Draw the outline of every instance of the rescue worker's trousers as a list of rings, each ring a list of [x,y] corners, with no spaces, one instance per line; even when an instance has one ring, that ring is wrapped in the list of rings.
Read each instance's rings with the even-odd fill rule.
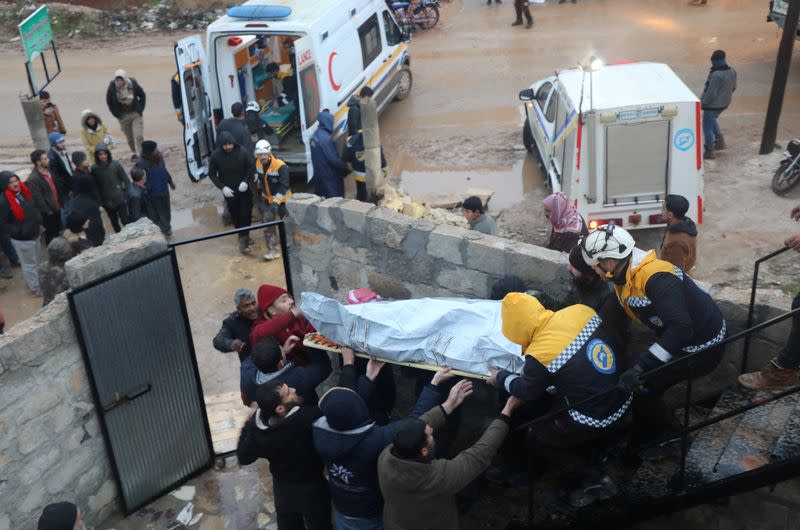
[[[791,330],[785,346],[779,353],[777,358],[777,362],[782,368],[793,369],[800,367],[800,316],[796,315],[792,317]],[[794,310],[800,307],[800,292],[793,300],[791,309]]]

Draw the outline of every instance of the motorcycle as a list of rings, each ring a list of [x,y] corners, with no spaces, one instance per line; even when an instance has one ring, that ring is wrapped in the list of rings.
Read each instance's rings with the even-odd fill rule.
[[[787,149],[784,153],[784,158],[775,173],[772,180],[772,188],[773,192],[779,195],[785,194],[795,187],[800,181],[800,139],[794,139],[788,144]]]
[[[439,17],[439,0],[411,0],[408,2],[393,2],[391,5],[397,19],[402,25],[412,31],[414,30],[414,26],[418,26],[423,29],[428,29],[432,28],[438,23]]]

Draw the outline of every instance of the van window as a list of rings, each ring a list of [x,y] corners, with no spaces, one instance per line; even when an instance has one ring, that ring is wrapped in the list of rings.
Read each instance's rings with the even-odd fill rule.
[[[402,35],[401,31],[387,10],[383,12],[383,18],[386,38],[387,46],[393,46],[398,45],[401,41]]]
[[[310,127],[313,123],[317,121],[320,105],[316,68],[314,62],[300,70],[299,77],[301,86],[303,102],[303,109],[306,127]]]
[[[363,67],[367,68],[372,62],[381,53],[381,43],[380,30],[378,22],[377,14],[373,14],[366,22],[359,27],[358,31],[361,44]]]
[[[554,122],[556,116],[559,99],[559,92],[555,91],[552,95],[549,102],[547,109],[545,113],[545,117],[548,122]]]
[[[539,104],[539,106],[543,111],[547,102],[547,98],[552,88],[552,83],[547,82],[542,85],[538,90],[536,95],[536,99]]]

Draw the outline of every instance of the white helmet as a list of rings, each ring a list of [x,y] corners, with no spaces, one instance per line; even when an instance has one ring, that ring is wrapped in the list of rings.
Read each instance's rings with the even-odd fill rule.
[[[258,141],[255,145],[255,149],[254,151],[256,155],[261,154],[270,154],[272,149],[270,144],[267,140],[263,139]]]
[[[613,221],[608,224],[599,227],[584,238],[581,244],[582,253],[584,260],[588,265],[593,267],[597,265],[600,260],[609,258],[614,259],[621,259],[629,256],[632,252],[635,245],[635,241],[628,231],[615,225]]]
[[[261,109],[259,104],[255,101],[251,101],[247,103],[245,110],[249,112],[249,111],[260,112]]]

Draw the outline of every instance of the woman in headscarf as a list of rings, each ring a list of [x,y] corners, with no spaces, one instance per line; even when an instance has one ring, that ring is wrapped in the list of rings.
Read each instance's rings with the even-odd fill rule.
[[[545,217],[551,222],[552,228],[546,248],[568,253],[577,243],[580,237],[588,234],[588,230],[585,222],[581,215],[570,205],[566,196],[559,191],[550,195],[543,200]]]

